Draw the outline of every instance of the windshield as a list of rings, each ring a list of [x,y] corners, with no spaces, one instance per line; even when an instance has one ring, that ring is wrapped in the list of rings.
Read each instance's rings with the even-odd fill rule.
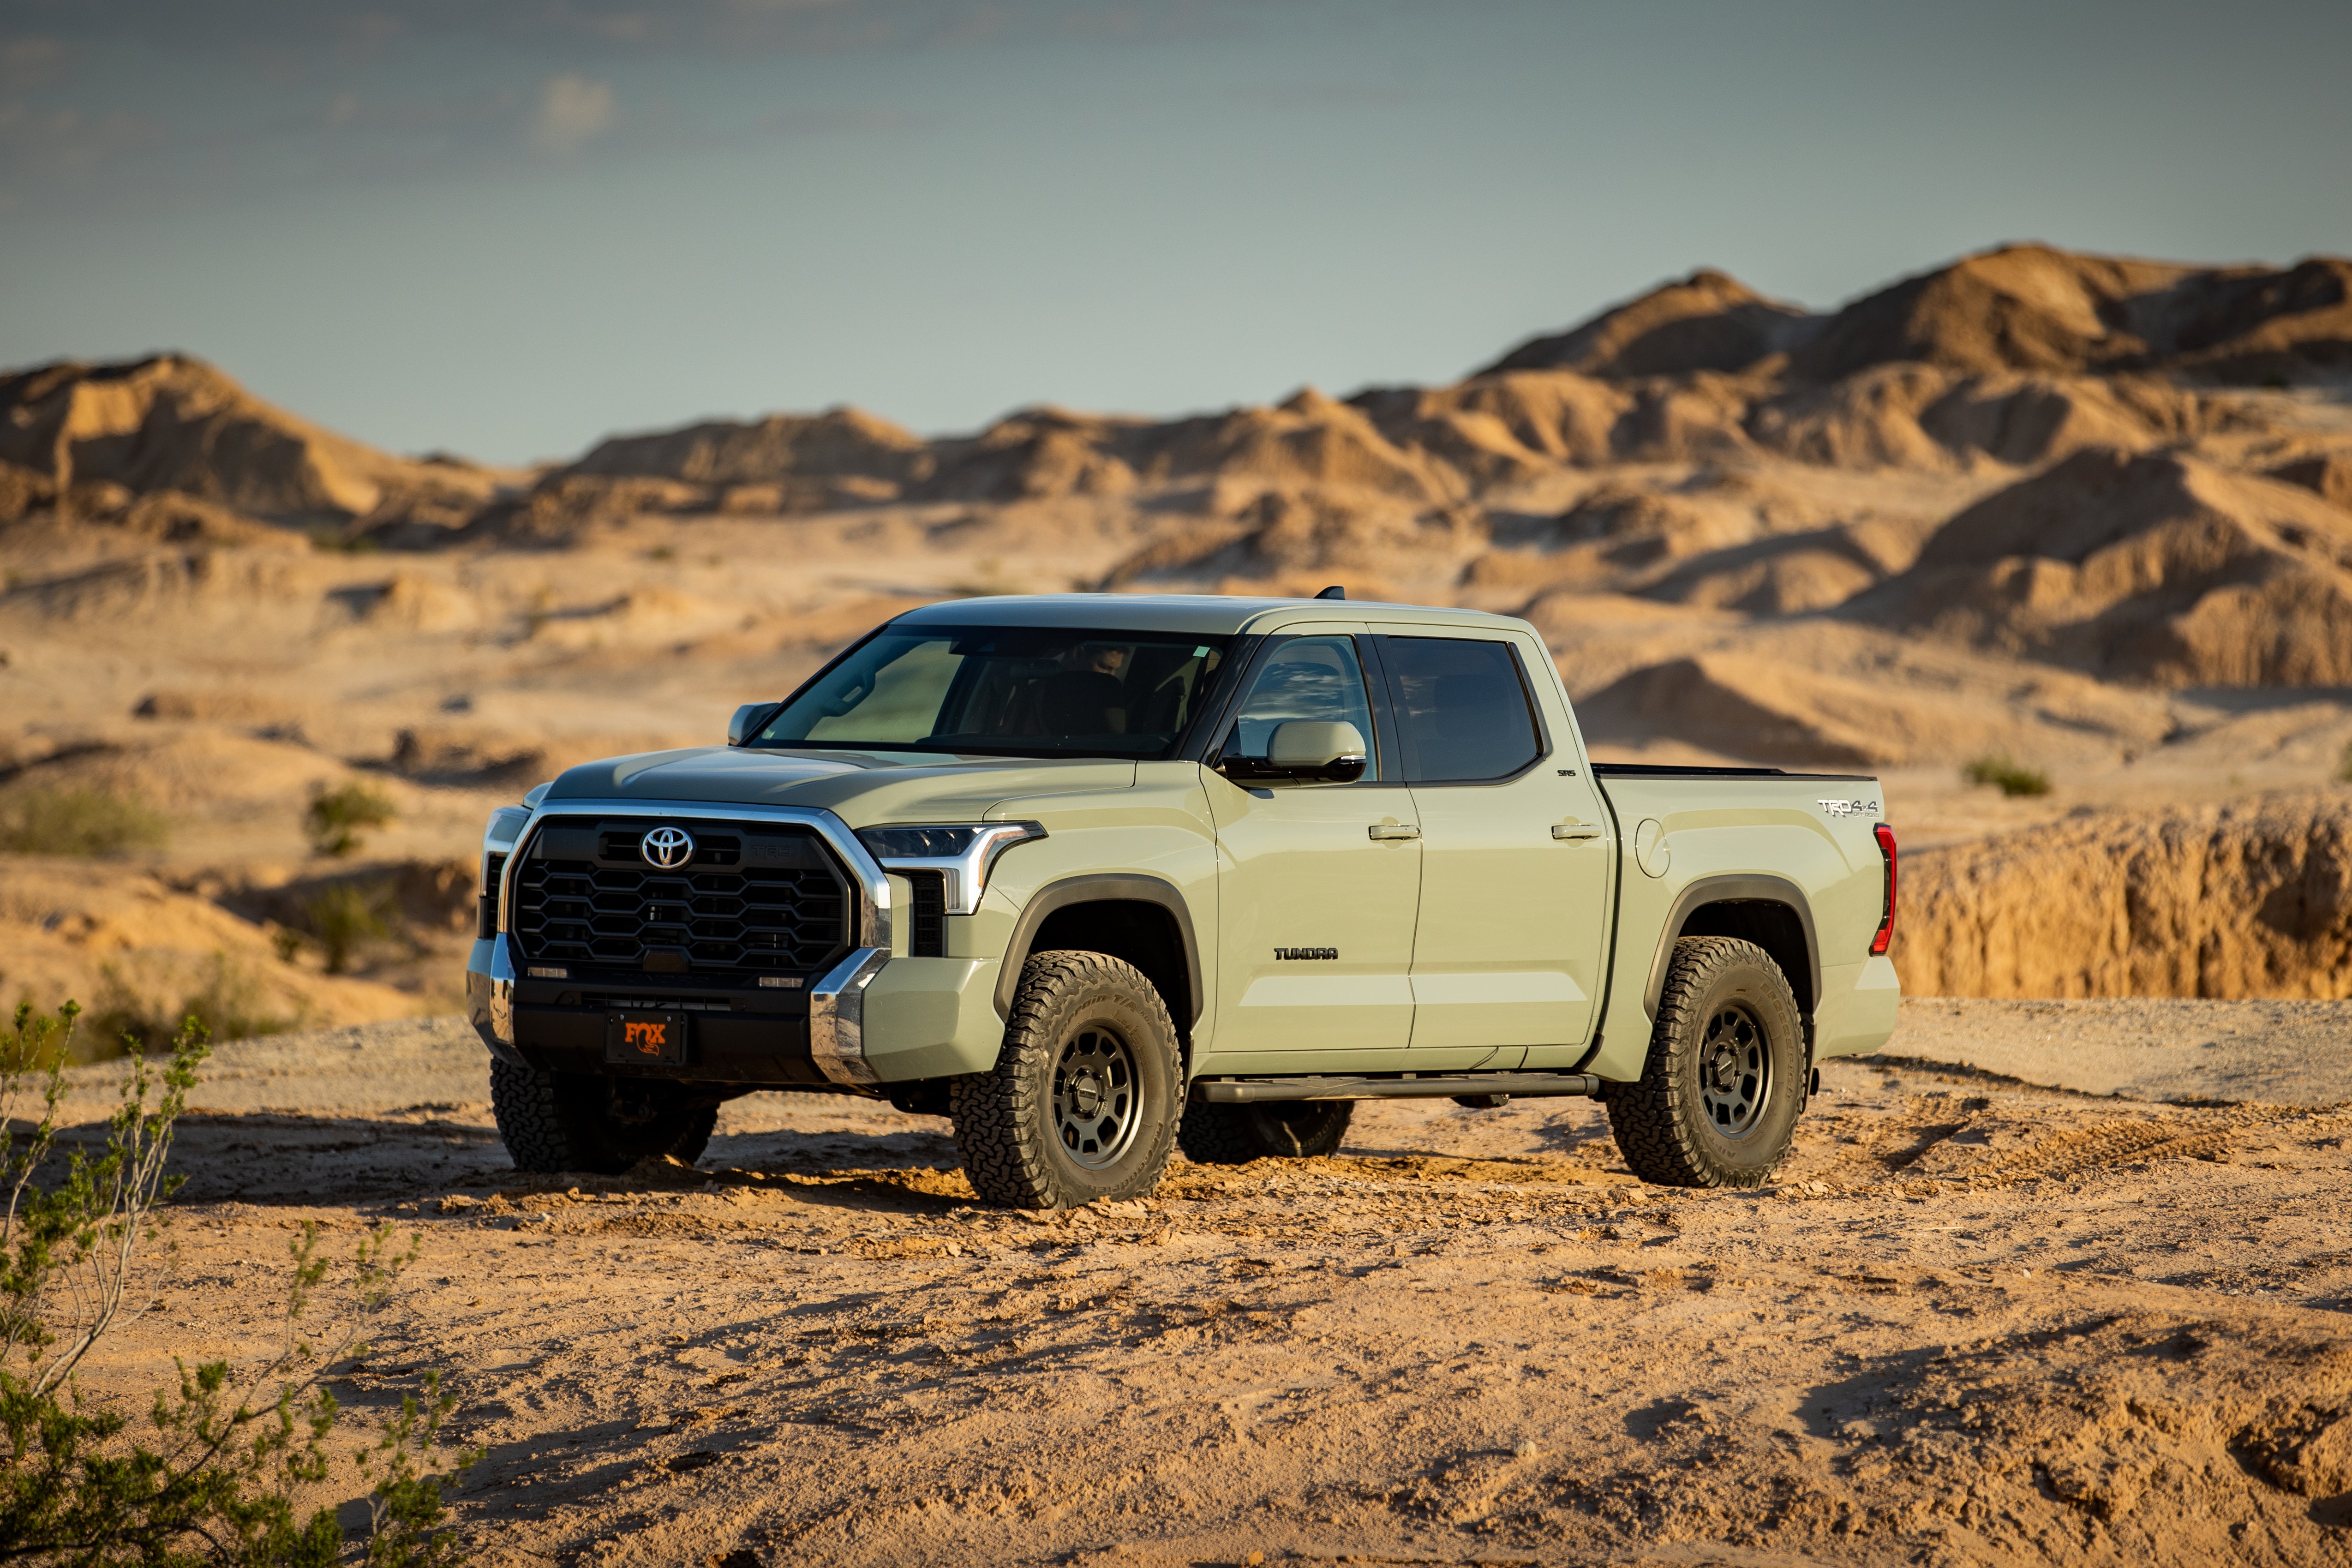
[[[1039,755],[1074,754],[1150,760],[1168,756],[1195,713],[1226,658],[1228,637],[1065,628],[924,626],[881,631],[802,691],[753,739],[751,744]]]

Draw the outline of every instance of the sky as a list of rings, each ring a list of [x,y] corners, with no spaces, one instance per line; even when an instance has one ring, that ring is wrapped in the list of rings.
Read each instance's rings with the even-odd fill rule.
[[[1322,389],[1454,380],[1510,347],[1704,265],[1818,310],[2005,239],[2198,261],[2273,261],[2352,250],[2352,5],[2335,0],[2113,4],[1414,0],[0,0],[0,366],[184,351],[213,361],[262,396],[381,447],[512,462],[574,455],[607,433],[855,403],[927,434],[969,431],[1024,405],[1165,416]]]

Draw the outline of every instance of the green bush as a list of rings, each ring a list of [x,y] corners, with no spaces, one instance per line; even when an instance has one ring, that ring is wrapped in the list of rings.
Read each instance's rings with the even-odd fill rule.
[[[184,1026],[193,1019],[213,1040],[247,1038],[287,1031],[301,1021],[271,1011],[254,975],[216,951],[202,985],[174,1008],[159,1006],[134,992],[114,967],[100,967],[102,986],[96,1007],[89,1013],[88,1036],[79,1060],[106,1059],[130,1051],[149,1052],[163,1049]]]
[[[2001,753],[1979,758],[1969,763],[1962,771],[1963,780],[1972,785],[1995,785],[2006,796],[2037,796],[2048,795],[2052,788],[2052,780],[2047,771],[2027,767]]]
[[[0,799],[0,849],[12,853],[86,856],[117,855],[136,848],[161,847],[167,839],[167,824],[162,816],[142,805],[98,790],[26,789]]]
[[[196,1568],[205,1564],[326,1568],[345,1559],[346,1539],[331,1507],[301,1516],[293,1501],[297,1487],[317,1487],[333,1468],[327,1445],[342,1415],[326,1377],[368,1353],[357,1323],[383,1308],[419,1248],[395,1253],[392,1226],[379,1226],[360,1240],[347,1282],[335,1279],[311,1223],[289,1245],[292,1265],[281,1346],[247,1384],[236,1384],[226,1362],[177,1365],[176,1386],[157,1390],[148,1419],[152,1432],[135,1436],[122,1414],[82,1399],[75,1373],[113,1327],[143,1276],[139,1247],[156,1238],[179,1179],[165,1170],[178,1116],[210,1047],[194,1019],[181,1027],[160,1073],[135,1058],[101,1154],[75,1152],[55,1169],[55,1128],[78,1011],[70,1002],[53,1018],[20,1005],[12,1033],[0,1039],[0,1436],[13,1460],[0,1470],[0,1560],[130,1568]],[[423,1568],[456,1563],[458,1548],[446,1527],[445,1490],[480,1454],[442,1451],[439,1427],[452,1404],[429,1373],[357,1459],[373,1484],[363,1560],[376,1568]],[[301,1318],[324,1289],[346,1298],[353,1319],[320,1350],[301,1335]],[[29,1134],[19,1135],[16,1115],[30,1088],[43,1107]]]
[[[333,857],[346,856],[364,845],[359,830],[381,828],[394,819],[394,806],[389,795],[373,786],[356,782],[315,795],[304,812],[304,825],[314,852]]]
[[[363,886],[352,883],[337,883],[321,889],[304,903],[304,920],[310,935],[320,945],[327,973],[343,974],[354,950],[364,942],[383,938],[390,931],[387,916],[396,889],[388,880]]]

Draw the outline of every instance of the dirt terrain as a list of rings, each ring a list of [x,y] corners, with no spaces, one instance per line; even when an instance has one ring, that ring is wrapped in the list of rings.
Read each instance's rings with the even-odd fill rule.
[[[458,1435],[490,1450],[457,1501],[470,1561],[485,1563],[1444,1563],[2320,1564],[2352,1561],[2352,1253],[2346,1250],[2347,1004],[1913,1002],[1886,1058],[1831,1064],[1780,1184],[1764,1193],[1690,1193],[1634,1184],[1588,1101],[1363,1106],[1338,1157],[1226,1169],[1178,1165],[1150,1200],[1049,1216],[974,1208],[942,1123],[851,1100],[760,1096],[730,1104],[702,1169],[523,1182],[506,1164],[486,1111],[480,1047],[453,1021],[371,1026],[226,1047],[181,1136],[185,1191],[149,1312],[114,1340],[92,1389],[139,1405],[169,1352],[251,1359],[272,1343],[291,1226],[315,1218],[339,1247],[382,1217],[421,1234],[425,1258],[367,1365],[338,1384],[361,1407],[380,1406],[429,1365],[449,1371]],[[1930,1060],[2060,1040],[2109,1064],[2218,1038],[2237,1067],[2210,1082],[2173,1070],[2162,1100],[2071,1092]],[[107,1068],[79,1068],[75,1113],[97,1114],[111,1084]],[[2252,1071],[2270,1097],[2228,1103]]]

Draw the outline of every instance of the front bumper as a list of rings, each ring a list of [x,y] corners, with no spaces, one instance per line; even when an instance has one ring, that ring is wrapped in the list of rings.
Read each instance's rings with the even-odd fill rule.
[[[560,981],[517,975],[507,937],[503,934],[474,942],[467,979],[469,1019],[491,1053],[513,1064],[541,1069],[771,1087],[877,1092],[884,1086],[985,1070],[992,1065],[1004,1026],[993,1010],[996,963],[971,959],[894,958],[877,949],[856,950],[803,992],[740,986],[675,976],[582,971]],[[607,1063],[604,1046],[607,1016],[622,1007],[685,1011],[689,1018],[687,1060],[678,1064]]]

